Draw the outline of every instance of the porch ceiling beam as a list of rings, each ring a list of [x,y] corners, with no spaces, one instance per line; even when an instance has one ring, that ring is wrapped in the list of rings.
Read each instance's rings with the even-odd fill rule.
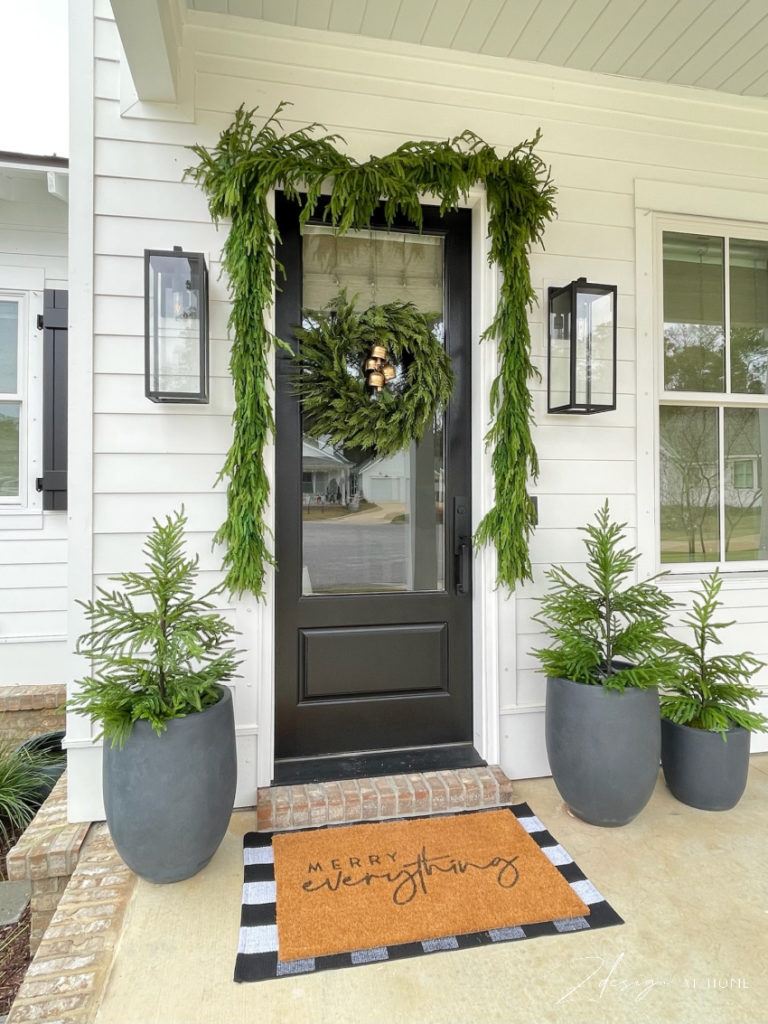
[[[180,42],[180,30],[170,0],[110,0],[122,44],[138,98],[143,101],[177,102],[177,87],[178,49]]]

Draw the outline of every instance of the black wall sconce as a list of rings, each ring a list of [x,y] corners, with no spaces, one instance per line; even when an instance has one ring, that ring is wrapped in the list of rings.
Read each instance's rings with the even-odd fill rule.
[[[616,326],[617,286],[588,283],[583,277],[562,288],[548,288],[549,317],[548,338],[548,413],[587,414],[616,410]]]
[[[170,403],[209,403],[208,276],[204,254],[184,252],[176,245],[172,250],[144,250],[145,372],[145,394],[151,401]]]

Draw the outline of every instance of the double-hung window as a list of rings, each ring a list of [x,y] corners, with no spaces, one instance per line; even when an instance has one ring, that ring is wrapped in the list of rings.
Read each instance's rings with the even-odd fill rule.
[[[768,476],[768,335],[768,230],[762,236],[751,229],[685,221],[665,223],[662,232],[663,344],[659,422],[660,562],[696,567],[703,563],[737,569],[768,567],[768,502],[764,501],[762,483]]]
[[[25,405],[25,347],[23,343],[26,328],[24,295],[0,291],[0,506],[19,505],[24,498],[26,483],[23,471],[25,463],[24,441]]]

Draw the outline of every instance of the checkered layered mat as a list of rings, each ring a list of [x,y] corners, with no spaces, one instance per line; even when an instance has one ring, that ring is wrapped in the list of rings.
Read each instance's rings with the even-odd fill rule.
[[[424,940],[285,961],[280,959],[277,922],[276,887],[271,833],[248,833],[244,839],[244,878],[240,936],[234,978],[238,983],[299,975],[318,971],[400,959],[448,950],[463,949],[617,925],[624,922],[581,871],[564,848],[558,844],[527,804],[519,804],[506,810],[514,814],[520,824],[583,902],[589,907],[589,915],[524,925],[514,923],[468,934],[425,936]]]

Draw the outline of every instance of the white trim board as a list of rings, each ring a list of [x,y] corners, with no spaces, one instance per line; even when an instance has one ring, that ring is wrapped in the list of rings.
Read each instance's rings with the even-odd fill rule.
[[[78,116],[71,119],[71,171],[69,214],[70,273],[69,278],[69,378],[68,527],[69,531],[68,590],[68,632],[72,651],[75,639],[85,631],[84,611],[76,600],[89,597],[93,574],[93,386],[93,325],[94,89],[94,33],[93,0],[70,4],[69,17],[71,110],[78,110]],[[100,779],[101,749],[90,747],[86,753],[77,748],[82,741],[90,741],[95,731],[86,718],[69,713],[67,717],[67,745],[75,744],[68,760],[68,814],[71,821],[95,820],[103,815],[101,787],[93,781]],[[67,682],[70,691],[75,680],[84,674],[84,660],[72,653],[68,660]]]
[[[768,193],[763,193],[638,178],[635,182],[635,271],[636,293],[636,396],[637,461],[636,468],[638,570],[641,577],[649,577],[660,570],[656,555],[657,531],[656,497],[658,492],[658,464],[656,448],[658,433],[658,379],[660,346],[656,331],[661,315],[659,289],[654,285],[660,278],[658,243],[658,222],[676,216],[754,224],[768,225]]]
[[[673,182],[635,179],[635,209],[657,213],[688,215],[702,217],[768,223],[768,193],[745,191],[741,189],[726,189]]]

